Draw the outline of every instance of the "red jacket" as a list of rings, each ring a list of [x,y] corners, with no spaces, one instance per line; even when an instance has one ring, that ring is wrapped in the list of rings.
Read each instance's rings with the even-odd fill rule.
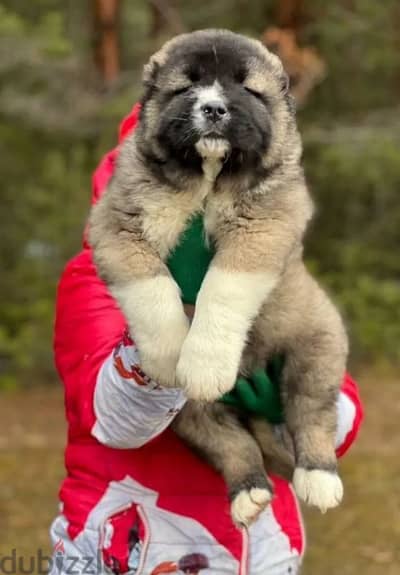
[[[273,478],[275,494],[272,504],[248,530],[238,530],[231,521],[225,485],[221,477],[192,453],[167,426],[185,402],[180,390],[164,390],[148,379],[140,370],[137,352],[127,333],[125,320],[103,282],[97,276],[90,248],[85,240],[83,250],[67,264],[58,288],[55,333],[55,355],[57,368],[65,387],[65,401],[68,424],[68,443],[65,454],[67,474],[60,491],[63,519],[70,541],[76,542],[85,551],[100,549],[102,559],[117,572],[126,573],[136,551],[138,574],[173,572],[196,573],[203,569],[208,573],[237,573],[255,575],[296,572],[304,549],[304,537],[296,500],[290,485],[280,478]],[[354,382],[346,376],[339,401],[338,454],[343,455],[356,436],[362,417],[361,405]],[[103,158],[93,177],[93,203],[102,194],[113,171],[117,148]],[[137,106],[121,125],[120,138],[124,137],[136,124]],[[202,566],[186,568],[183,561],[203,561]]]

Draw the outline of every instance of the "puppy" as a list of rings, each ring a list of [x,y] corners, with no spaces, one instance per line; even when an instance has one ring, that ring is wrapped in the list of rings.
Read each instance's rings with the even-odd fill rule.
[[[232,505],[232,517],[237,524],[248,525],[271,500],[272,489],[265,472],[280,456],[286,474],[293,475],[294,488],[301,499],[324,510],[340,503],[343,486],[337,472],[335,452],[336,401],[346,362],[347,340],[342,321],[332,303],[307,271],[302,260],[303,237],[313,210],[300,161],[301,145],[287,79],[280,60],[258,42],[223,30],[205,30],[175,37],[151,58],[144,71],[144,91],[139,126],[121,145],[116,170],[104,196],[93,209],[90,219],[90,238],[97,267],[123,311],[140,354],[143,371],[164,386],[181,386],[190,400],[174,422],[175,430],[224,475]],[[268,424],[249,419],[244,426],[238,413],[215,400],[234,387],[237,376],[265,366],[270,356],[279,353],[285,356],[281,390],[287,432],[293,453],[280,449]],[[197,298],[194,317],[190,326],[184,311],[179,290],[165,263],[193,216],[202,213],[208,241],[213,242],[216,251]]]

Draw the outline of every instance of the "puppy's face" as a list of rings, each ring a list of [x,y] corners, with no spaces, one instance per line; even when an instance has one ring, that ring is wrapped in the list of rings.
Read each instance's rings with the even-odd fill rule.
[[[279,152],[282,147],[288,127],[293,120],[287,93],[287,77],[278,58],[267,51],[260,43],[227,31],[207,30],[179,36],[168,43],[154,55],[145,69],[145,92],[142,102],[142,114],[141,119],[144,139],[155,154],[164,161],[172,159],[179,163],[182,168],[201,171],[202,157],[208,153],[224,160],[226,169],[230,172],[255,168],[257,164],[267,166],[279,160]]]

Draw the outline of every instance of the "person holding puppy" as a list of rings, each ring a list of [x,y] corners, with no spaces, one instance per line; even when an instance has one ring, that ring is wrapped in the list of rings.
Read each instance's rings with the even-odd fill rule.
[[[168,428],[185,403],[185,397],[181,389],[164,388],[143,373],[136,347],[127,330],[126,320],[102,281],[98,277],[90,246],[85,237],[82,251],[67,264],[58,288],[54,346],[57,367],[65,387],[66,414],[69,427],[65,461],[67,473],[60,490],[61,512],[52,524],[51,536],[55,551],[49,574],[78,573],[123,573],[149,575],[159,573],[200,573],[266,575],[297,574],[305,548],[304,530],[298,504],[290,483],[278,476],[271,477],[275,494],[271,503],[250,527],[240,529],[232,522],[225,485],[221,477],[195,454]],[[346,375],[338,401],[337,456],[343,455],[355,439],[362,419],[362,408],[355,383]],[[259,374],[255,381],[242,381],[229,400],[267,416],[278,426],[281,416],[273,382]],[[118,151],[118,147],[103,158],[93,177],[93,204],[99,199],[112,176]],[[136,127],[139,107],[135,107],[121,125],[120,142]],[[269,397],[268,407],[258,397],[263,394]],[[268,376],[277,383],[278,374],[271,371]]]

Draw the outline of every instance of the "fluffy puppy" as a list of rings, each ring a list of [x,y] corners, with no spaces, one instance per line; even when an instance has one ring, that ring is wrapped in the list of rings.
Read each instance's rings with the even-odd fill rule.
[[[286,472],[294,465],[293,484],[300,498],[325,510],[340,503],[343,488],[336,470],[335,444],[336,400],[346,361],[347,341],[342,322],[334,306],[308,273],[302,259],[303,236],[313,211],[300,162],[301,144],[286,75],[279,59],[258,42],[224,30],[206,30],[175,37],[151,58],[144,71],[144,90],[139,127],[121,146],[114,178],[90,216],[90,239],[98,269],[124,313],[140,353],[143,370],[162,385],[183,387],[190,401],[175,420],[175,430],[214,465],[225,477],[231,499],[233,519],[240,524],[249,524],[268,503],[273,492],[264,470],[279,453],[272,431],[264,422],[249,421],[245,427],[234,410],[213,401],[233,387],[238,374],[264,365],[274,353],[285,354],[282,388],[287,434],[293,446],[293,457],[283,456]],[[217,250],[198,294],[193,322],[190,326],[182,305],[179,289],[165,263],[191,218],[201,212],[207,236]]]

